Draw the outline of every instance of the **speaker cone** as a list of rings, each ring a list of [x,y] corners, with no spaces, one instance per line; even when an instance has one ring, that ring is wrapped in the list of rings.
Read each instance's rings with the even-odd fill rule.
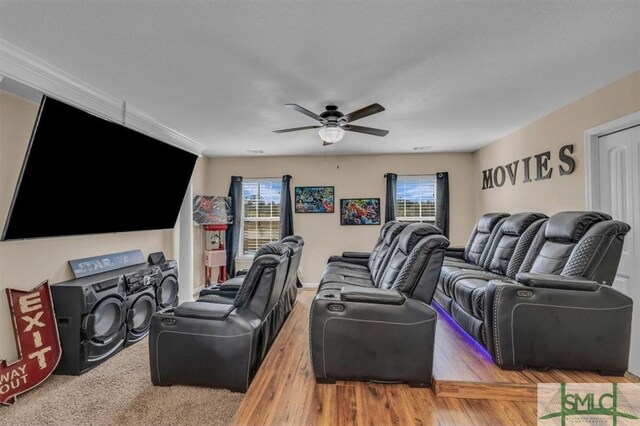
[[[107,340],[117,332],[121,328],[122,322],[123,307],[121,301],[113,299],[107,299],[97,305],[93,313],[95,318],[93,326],[94,334],[93,338],[100,341],[104,341]]]
[[[149,297],[142,297],[133,304],[132,309],[134,310],[132,319],[131,328],[135,333],[145,332],[149,327],[153,313],[155,313],[155,302]]]
[[[178,296],[178,283],[175,277],[170,275],[165,278],[162,282],[159,289],[159,302],[161,307],[164,308],[172,306]]]

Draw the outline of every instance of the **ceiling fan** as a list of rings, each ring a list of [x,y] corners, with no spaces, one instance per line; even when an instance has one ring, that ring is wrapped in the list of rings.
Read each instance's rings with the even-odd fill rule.
[[[320,122],[320,125],[275,130],[274,133],[284,133],[303,130],[314,129],[320,129],[318,132],[322,140],[324,146],[331,145],[339,141],[343,138],[345,131],[357,132],[382,137],[387,135],[390,131],[374,128],[360,126],[349,124],[354,121],[384,111],[384,107],[377,103],[375,103],[345,115],[339,111],[337,106],[332,104],[327,105],[325,111],[318,115],[296,104],[290,103],[285,105]]]

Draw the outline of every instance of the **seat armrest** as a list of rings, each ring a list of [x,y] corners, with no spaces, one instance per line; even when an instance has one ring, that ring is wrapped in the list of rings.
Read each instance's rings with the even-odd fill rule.
[[[342,253],[342,257],[348,258],[369,259],[371,253],[367,252],[358,252],[346,251]]]
[[[237,292],[243,284],[239,283],[232,283],[224,284],[224,283],[219,286],[218,291],[225,292]]]
[[[446,257],[450,257],[459,259],[463,259],[464,257],[465,247],[461,246],[463,247],[458,246],[452,247],[451,246],[446,249],[445,254]]]
[[[582,291],[597,291],[599,284],[595,281],[575,277],[571,277],[549,274],[521,273],[516,274],[516,281],[520,284],[530,287],[539,288],[547,288]]]
[[[361,265],[365,265],[364,266],[368,265],[368,258],[349,257],[339,256],[331,256],[328,261],[328,263],[337,262],[343,262]]]
[[[235,307],[234,305],[212,303],[194,302],[185,302],[177,307],[174,312],[175,317],[193,318],[198,319],[223,320],[226,318]]]
[[[525,367],[551,367],[624,373],[628,366],[633,304],[632,299],[608,285],[597,285],[595,291],[567,291],[567,286],[562,284],[552,288],[526,285],[493,280],[486,286],[485,296],[484,319],[487,349],[500,368],[519,369]]]
[[[215,284],[201,290],[199,294],[201,296],[212,294],[223,294],[229,296],[233,295],[238,292],[244,281],[245,276],[241,276],[232,278],[220,284]]]
[[[402,293],[396,290],[391,290],[372,288],[352,288],[342,287],[340,295],[342,301],[385,304],[400,305],[404,303],[405,297]]]
[[[243,284],[245,277],[246,276],[242,275],[227,280],[219,285],[219,291],[228,291],[237,292]]]

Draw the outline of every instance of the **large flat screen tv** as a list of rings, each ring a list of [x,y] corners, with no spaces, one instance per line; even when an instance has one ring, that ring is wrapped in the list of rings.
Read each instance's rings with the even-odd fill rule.
[[[7,240],[162,229],[174,227],[197,157],[190,153],[123,126],[96,116],[46,96],[42,101],[1,239]]]

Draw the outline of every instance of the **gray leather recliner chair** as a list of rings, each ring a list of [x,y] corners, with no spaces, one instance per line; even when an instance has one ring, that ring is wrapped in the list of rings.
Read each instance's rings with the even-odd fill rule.
[[[153,316],[149,336],[151,377],[153,384],[165,386],[175,384],[204,386],[222,388],[243,392],[247,389],[278,330],[279,307],[288,274],[291,250],[287,245],[280,243],[270,243],[260,248],[238,292],[233,297],[223,294],[209,294],[194,302],[183,303],[172,312],[158,313]]]
[[[492,230],[491,241],[483,252],[483,263],[476,265],[452,267],[443,266],[440,276],[435,296],[436,301],[454,318],[463,329],[481,343],[485,344],[485,331],[483,326],[485,294],[486,286],[490,279],[514,278],[519,271],[525,255],[529,249],[534,238],[547,219],[545,215],[538,213],[518,213],[506,218],[502,218],[497,226]]]
[[[370,380],[388,382],[407,382],[414,386],[428,386],[431,382],[436,320],[436,312],[428,305],[433,294],[448,242],[439,229],[427,224],[407,224],[394,241],[389,241],[390,252],[383,263],[384,267],[373,277],[356,278],[327,271],[312,305],[310,330],[311,354],[315,377],[318,382],[332,382],[338,379]]]
[[[628,367],[633,303],[632,299],[612,288],[620,258],[625,236],[631,228],[626,224],[612,219],[606,214],[594,212],[564,212],[553,216],[539,232],[514,280],[492,280],[487,284],[485,308],[485,323],[487,347],[497,365],[505,369],[521,369],[527,367],[544,367],[595,370],[607,375],[624,375]]]
[[[397,243],[397,239],[400,233],[409,223],[396,221],[389,221],[382,227],[379,239],[371,253],[357,252],[343,252],[341,256],[332,256],[329,260],[322,278],[322,282],[331,281],[333,273],[342,276],[358,278],[370,278],[375,281],[386,264],[385,262],[391,254]]]
[[[486,347],[497,365],[505,369],[532,367],[596,370],[615,375],[623,375],[627,368],[630,342],[632,302],[630,298],[611,288],[617,269],[625,236],[631,227],[613,219],[608,215],[596,212],[561,212],[548,219],[536,213],[519,213],[505,219],[494,231],[494,241],[487,250],[484,263],[467,267],[443,267],[435,299],[465,331]]]
[[[465,267],[469,269],[481,269],[481,265],[485,262],[487,254],[499,226],[509,214],[505,213],[488,213],[483,215],[473,229],[466,246],[462,247],[448,247],[444,262],[444,267],[452,266],[456,268]]]

